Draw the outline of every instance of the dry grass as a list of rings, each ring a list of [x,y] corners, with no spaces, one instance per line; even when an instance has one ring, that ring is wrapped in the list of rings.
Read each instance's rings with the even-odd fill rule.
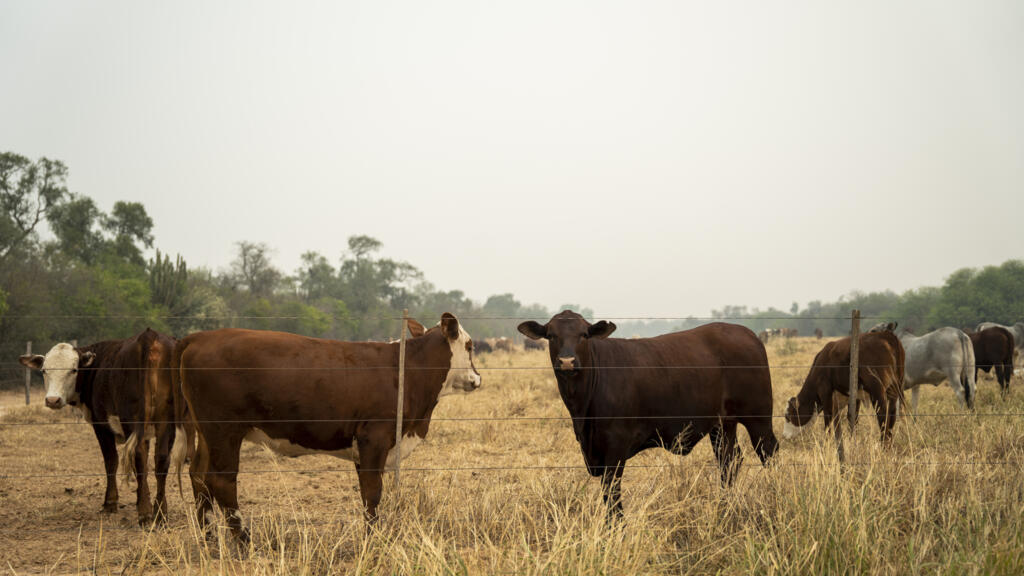
[[[960,412],[948,387],[924,390],[916,422],[900,421],[892,449],[879,449],[875,424],[864,417],[848,454],[851,465],[842,470],[819,424],[794,441],[783,441],[776,466],[761,469],[746,437],[741,438],[746,463],[734,488],[722,489],[707,441],[685,458],[651,450],[631,460],[624,477],[625,522],[606,526],[598,481],[587,476],[568,420],[434,421],[427,441],[407,460],[400,493],[387,485],[380,526],[368,533],[363,523],[352,465],[326,457],[278,458],[250,445],[244,447],[240,493],[243,514],[252,527],[253,543],[241,551],[223,534],[209,542],[198,535],[174,486],[170,494],[171,525],[149,532],[134,527],[134,491],[122,486],[122,512],[101,519],[102,477],[0,478],[0,563],[15,573],[37,572],[279,574],[388,573],[763,573],[1024,573],[1024,417],[985,414],[1024,413],[1024,392],[1015,389],[1006,404],[999,399],[994,381],[982,379],[976,416],[925,416]],[[10,408],[0,422],[0,468],[3,474],[100,474],[103,465],[91,431],[81,424],[37,426],[24,423],[73,420],[71,415],[35,408]],[[496,353],[481,359],[484,387],[470,395],[446,398],[435,413],[437,418],[565,416],[550,369],[500,371],[495,368],[548,365],[544,352]],[[800,339],[769,343],[777,415],[796,391],[822,341]],[[493,470],[430,471],[450,467],[489,467]],[[573,469],[517,470],[544,466],[569,466]]]

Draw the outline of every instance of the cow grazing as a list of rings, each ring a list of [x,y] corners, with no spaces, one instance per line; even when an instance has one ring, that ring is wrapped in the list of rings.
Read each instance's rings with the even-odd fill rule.
[[[848,399],[851,355],[851,338],[847,337],[826,344],[817,355],[798,395],[789,399],[785,417],[784,438],[793,438],[800,432],[800,428],[810,423],[819,411],[823,412],[826,431],[833,426],[841,461],[843,457],[841,438],[841,418],[836,418],[840,396]],[[891,331],[860,334],[859,347],[858,392],[869,399],[875,407],[883,443],[891,440],[892,428],[904,402],[902,384],[904,376],[904,350],[898,339]]]
[[[1024,367],[1024,322],[1018,322],[1011,326],[1007,326],[989,322],[983,322],[976,327],[975,331],[980,332],[987,328],[996,327],[1000,327],[1009,331],[1014,340],[1014,367],[1019,368]]]
[[[546,350],[547,346],[546,341],[527,339],[524,342],[524,349],[528,351],[529,350]]]
[[[592,476],[601,476],[608,512],[621,515],[620,482],[626,461],[644,449],[661,446],[684,456],[706,435],[710,435],[724,483],[730,483],[738,467],[736,436],[737,423],[745,425],[762,463],[767,463],[777,450],[778,442],[772,430],[772,396],[770,375],[765,348],[749,328],[717,322],[690,330],[634,340],[607,338],[616,328],[614,323],[603,321],[591,324],[576,312],[562,311],[543,325],[533,321],[523,322],[517,329],[529,338],[546,340],[560,395],[570,414],[587,469]]]
[[[903,329],[897,335],[906,352],[906,366],[904,380],[904,389],[912,389],[911,406],[916,411],[919,398],[919,386],[923,384],[939,385],[946,380],[955,393],[960,404],[973,409],[975,390],[975,361],[973,347],[969,338],[963,331],[952,327],[944,327],[919,337]],[[869,332],[895,332],[897,326],[896,322],[876,324]]]
[[[199,446],[189,470],[196,499],[198,520],[204,527],[214,499],[223,510],[234,535],[247,540],[238,512],[237,479],[242,439],[260,443],[283,455],[325,454],[354,461],[367,520],[375,521],[382,490],[382,471],[393,467],[398,449],[404,458],[427,434],[432,412],[440,397],[456,391],[470,392],[480,386],[481,378],[473,363],[472,341],[455,316],[445,313],[437,326],[425,331],[419,323],[409,322],[418,336],[407,341],[402,443],[396,448],[395,439],[399,354],[399,344],[330,341],[277,332],[231,329],[195,333],[178,342],[172,360],[177,420],[190,419],[197,427]],[[176,451],[174,457],[179,472],[184,458]]]
[[[56,344],[46,355],[22,356],[19,361],[26,366],[42,372],[46,389],[45,405],[57,410],[67,405],[77,406],[92,425],[103,457],[107,478],[102,512],[117,512],[118,503],[117,474],[118,464],[117,443],[125,443],[122,468],[127,476],[134,472],[137,482],[137,514],[140,525],[147,525],[154,521],[162,522],[166,515],[165,481],[169,466],[169,455],[176,428],[170,425],[173,417],[172,394],[169,367],[174,340],[148,329],[128,339],[104,341],[80,348],[64,343]],[[155,469],[157,488],[155,501],[151,504],[147,475],[149,440],[155,438]]]
[[[474,354],[489,353],[493,352],[493,348],[489,342],[484,339],[479,340],[475,340],[473,345],[474,349]]]
[[[975,381],[977,381],[977,370],[981,369],[987,373],[993,368],[1000,387],[1001,394],[1004,399],[1009,391],[1010,381],[1013,371],[1014,337],[1009,331],[1002,327],[994,326],[968,335],[972,343],[975,357]]]

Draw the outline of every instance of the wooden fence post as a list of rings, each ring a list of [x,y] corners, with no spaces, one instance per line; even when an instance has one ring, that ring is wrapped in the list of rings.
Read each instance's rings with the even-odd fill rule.
[[[31,370],[27,366],[25,369],[25,404],[30,406],[30,392],[31,374]],[[32,355],[32,342],[28,340],[26,347],[26,355]]]
[[[406,352],[406,338],[408,323],[408,310],[404,309],[402,318],[399,351],[398,384],[396,422],[395,461],[395,475],[394,479],[396,488],[398,487],[400,478],[401,450],[403,421],[404,397],[405,360]]]
[[[850,364],[848,416],[848,420],[851,434],[852,435],[854,424],[857,417],[857,400],[859,360],[860,311],[855,309],[852,313],[851,325]]]

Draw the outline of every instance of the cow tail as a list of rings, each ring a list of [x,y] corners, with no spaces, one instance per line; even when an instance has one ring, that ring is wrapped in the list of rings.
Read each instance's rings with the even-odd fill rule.
[[[138,428],[141,427],[136,423],[131,424],[134,429],[127,439],[121,455],[121,467],[123,474],[123,480],[125,484],[129,483],[136,474],[135,460],[134,456],[138,446],[139,438]]]
[[[181,363],[184,350],[187,346],[187,340],[181,340],[174,348],[171,361],[171,378],[172,398],[174,414],[175,438],[171,454],[171,461],[175,467],[178,483],[179,493],[184,500],[181,476],[182,468],[191,443],[186,428],[193,428],[194,424],[189,422],[190,417],[188,406],[183,393],[184,377],[183,368]]]

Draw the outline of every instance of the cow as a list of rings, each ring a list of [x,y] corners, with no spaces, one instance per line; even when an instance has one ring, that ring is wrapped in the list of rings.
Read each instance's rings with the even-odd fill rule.
[[[195,333],[181,340],[174,349],[172,360],[176,421],[190,420],[197,428],[198,448],[189,471],[196,500],[197,518],[204,531],[214,500],[220,506],[235,537],[248,542],[248,532],[242,529],[237,496],[237,477],[242,440],[253,441],[289,457],[318,453],[354,461],[367,522],[375,522],[382,489],[382,471],[393,468],[399,454],[404,458],[427,434],[432,413],[440,397],[459,391],[469,392],[478,389],[482,380],[473,363],[472,339],[455,316],[445,312],[437,325],[429,330],[411,319],[409,326],[415,336],[406,342],[403,418],[405,425],[400,446],[395,443],[399,355],[400,344],[349,342],[312,338],[281,332],[227,329]],[[184,458],[176,446],[174,459],[179,475]]]
[[[783,432],[784,438],[794,438],[800,431],[802,426],[809,424],[819,411],[823,412],[826,431],[833,427],[840,460],[844,460],[841,438],[841,418],[836,418],[841,402],[840,397],[848,399],[850,378],[851,338],[847,337],[826,344],[817,355],[799,393],[788,401]],[[875,407],[883,445],[891,440],[893,426],[903,404],[904,350],[899,340],[891,331],[861,334],[859,338],[857,384],[859,395],[867,397]]]
[[[662,446],[679,455],[688,454],[705,435],[710,435],[724,485],[730,485],[739,467],[736,433],[738,423],[744,425],[763,464],[767,464],[779,446],[772,429],[772,400],[771,381],[765,348],[750,329],[732,324],[716,323],[651,338],[631,339],[608,338],[616,328],[614,323],[603,320],[592,324],[576,313],[568,309],[555,315],[544,326],[532,320],[519,324],[518,330],[532,340],[547,340],[550,358],[560,394],[572,419],[574,431],[589,474],[601,477],[604,497],[610,516],[622,516],[620,486],[626,460],[645,449]]]
[[[762,329],[758,334],[758,338],[764,345],[768,342],[771,336],[771,331],[768,329]]]
[[[919,397],[919,385],[924,384],[940,385],[944,381],[948,381],[950,386],[956,394],[959,403],[973,409],[976,388],[975,381],[975,364],[974,351],[969,337],[961,330],[951,327],[944,327],[918,337],[905,328],[899,331],[897,335],[906,352],[906,364],[904,380],[904,389],[912,389],[911,405],[914,412],[917,408]],[[871,327],[870,332],[896,332],[897,322],[883,322]]]
[[[510,338],[504,337],[499,337],[495,338],[488,339],[489,343],[494,351],[499,351],[512,352],[512,342]]]
[[[527,339],[524,342],[524,350],[546,350],[547,348],[546,342],[537,340]]]
[[[124,444],[122,467],[125,477],[135,475],[137,482],[137,515],[139,524],[145,526],[165,521],[167,509],[165,487],[170,451],[175,435],[175,426],[171,425],[173,406],[169,366],[175,340],[148,328],[129,339],[102,341],[78,349],[67,343],[58,343],[45,355],[20,356],[20,363],[42,373],[46,389],[45,406],[57,410],[69,405],[78,407],[92,427],[100,447],[106,472],[106,488],[102,509],[104,513],[115,513],[118,508],[117,472],[118,468],[117,444]],[[155,439],[155,471],[157,489],[155,499],[151,504],[147,472],[150,439]]]
[[[474,351],[473,349],[474,354],[490,353],[494,351],[490,343],[485,339],[481,339],[479,340],[475,340],[473,345]]]
[[[979,332],[987,328],[994,327],[1000,327],[1009,331],[1014,339],[1014,367],[1019,368],[1024,367],[1024,322],[1018,322],[1011,326],[1007,326],[989,322],[983,322],[976,327],[975,331]]]
[[[783,336],[788,339],[798,337],[799,333],[798,329],[792,328],[783,328],[782,331]]]
[[[1007,329],[997,326],[993,326],[980,331],[968,334],[973,346],[975,361],[975,381],[977,381],[977,370],[980,369],[987,373],[993,368],[1000,387],[1001,396],[1005,399],[1008,392],[1013,370],[1014,337]]]
[[[814,329],[814,334],[815,338],[819,340],[823,338],[823,332],[821,328],[820,327]]]

